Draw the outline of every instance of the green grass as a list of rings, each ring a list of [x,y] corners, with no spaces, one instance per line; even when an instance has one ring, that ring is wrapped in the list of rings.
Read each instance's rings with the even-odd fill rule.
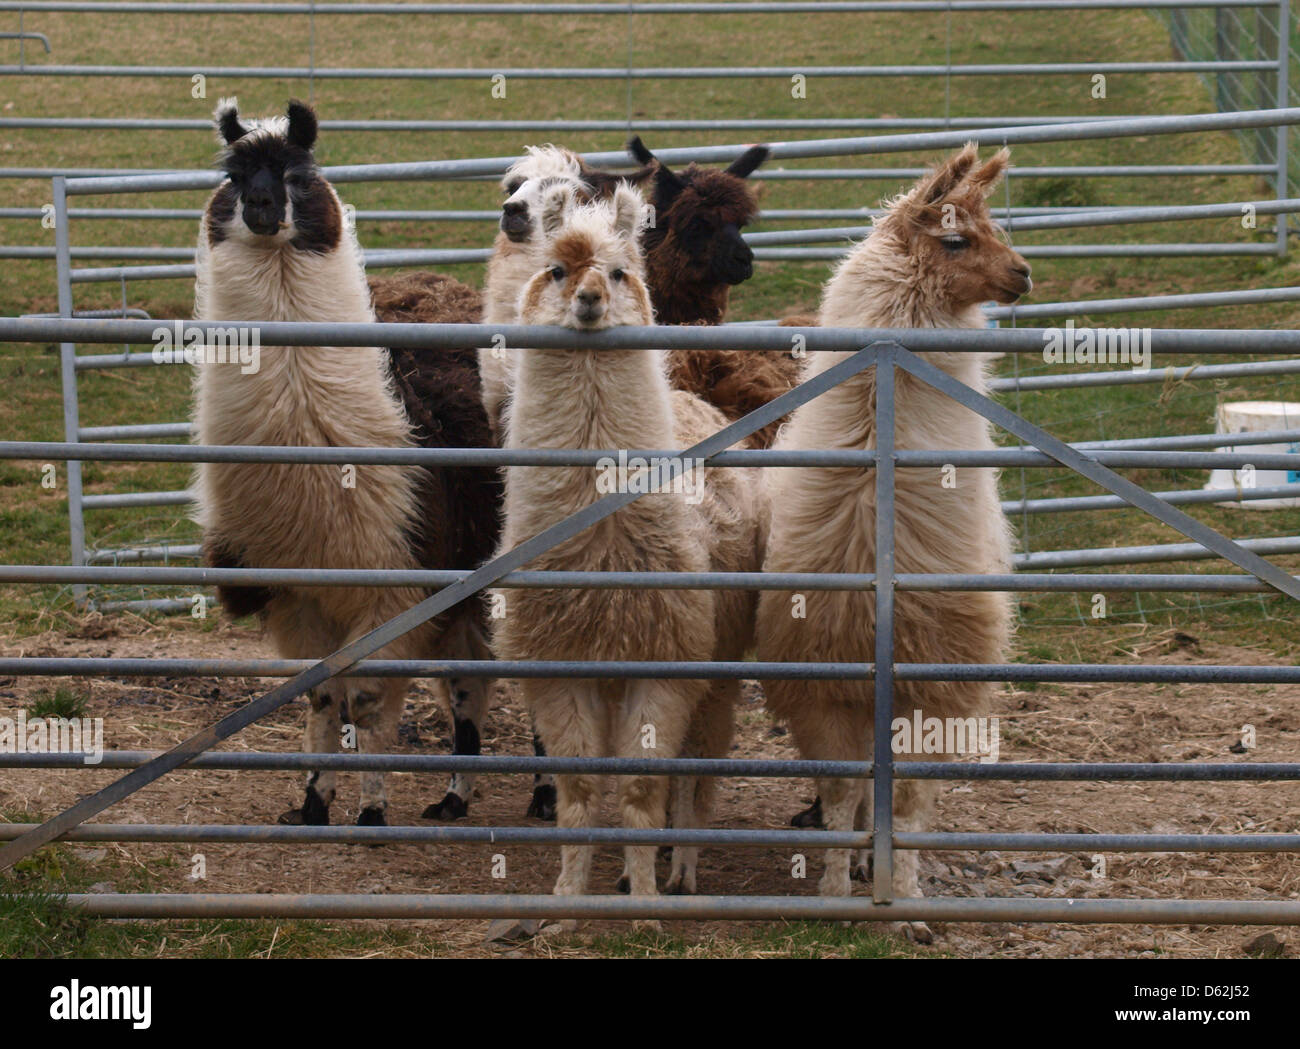
[[[318,66],[468,66],[485,70],[482,81],[318,81],[313,98],[323,118],[586,118],[751,117],[1120,114],[1211,111],[1206,87],[1193,75],[1108,76],[1106,100],[1092,99],[1089,77],[956,78],[878,79],[809,79],[807,99],[792,98],[788,80],[642,80],[575,84],[512,79],[505,100],[491,98],[489,72],[514,66],[622,64],[628,54],[637,65],[860,64],[866,59],[904,63],[1034,62],[1165,58],[1171,50],[1163,25],[1139,12],[1070,12],[1068,34],[1054,14],[991,12],[952,15],[939,14],[637,17],[624,18],[560,16],[513,21],[478,16],[416,19],[417,32],[386,15],[319,17],[314,50]],[[1071,440],[1211,430],[1216,400],[1263,396],[1300,399],[1300,380],[1125,387],[1008,397],[1027,418]],[[207,117],[219,95],[237,92],[246,113],[280,110],[286,97],[312,92],[304,81],[207,79],[207,98],[193,98],[188,78],[11,78],[4,82],[6,113]],[[1295,284],[1296,263],[1271,259],[1119,258],[1037,261],[1036,301]],[[202,70],[231,17],[49,14],[42,19],[61,63],[157,63]],[[215,142],[205,133],[12,131],[3,160],[10,165],[197,167],[211,162]],[[995,204],[1203,203],[1268,195],[1255,178],[1013,178]],[[9,563],[59,562],[67,559],[66,468],[57,463],[57,489],[39,488],[40,463],[0,462],[0,531]],[[182,368],[84,372],[79,381],[82,425],[181,420],[188,414],[188,376]],[[1022,146],[1015,150],[1016,165],[1241,162],[1241,143],[1230,132]],[[0,346],[0,382],[20,395],[0,402],[0,433],[39,441],[63,437],[57,349],[52,346]],[[326,133],[318,151],[326,164],[510,154],[535,137],[522,133]],[[1030,518],[1021,545],[1034,549],[1176,541],[1179,537],[1136,511]],[[732,317],[764,317],[814,307],[828,270],[823,263],[767,263],[732,296]],[[342,195],[359,208],[493,208],[496,187],[481,182],[348,184]],[[1268,242],[1273,224],[1265,217],[1253,232],[1231,221],[1018,234],[1016,243],[1050,244],[1180,239]],[[1276,607],[1253,599],[1222,604],[1185,598],[1115,597],[1111,621],[1208,615],[1220,627],[1268,639],[1258,626]],[[96,510],[87,516],[91,545],[195,541],[196,528],[176,509]],[[864,206],[904,187],[907,180],[764,182],[764,205],[775,208]],[[472,247],[489,242],[485,223],[363,223],[359,234],[367,247]],[[1183,327],[1292,327],[1300,311],[1286,304],[1140,315],[1137,324]],[[83,470],[87,493],[185,488],[190,471],[182,465],[90,463]],[[240,63],[307,64],[307,23],[291,17],[257,16],[240,20],[260,46]],[[73,220],[73,244],[152,243],[192,246],[193,222],[120,223]],[[67,588],[0,587],[0,618],[21,635],[72,611]],[[0,299],[2,314],[55,308],[51,264],[10,261]],[[1194,509],[1193,514],[1233,534],[1296,534],[1300,513]],[[1002,483],[1007,497],[1083,494],[1091,485],[1062,471],[1008,471]],[[188,316],[192,290],[182,281],[130,285],[127,301],[165,318]],[[1030,600],[1024,629],[1093,628],[1068,594]],[[78,206],[199,206],[202,193],[78,199]],[[922,165],[935,158],[921,153],[789,162],[788,167]],[[2,220],[0,238],[10,243],[53,243],[53,233],[30,221]],[[1202,472],[1146,471],[1132,475],[1152,489],[1200,486]],[[122,291],[108,285],[77,285],[76,304],[84,308],[115,306]],[[563,135],[565,144],[584,150],[621,148],[623,133],[594,132]],[[49,200],[48,182],[12,182],[12,204],[34,206]],[[652,148],[744,136],[662,132],[646,136]],[[481,267],[457,266],[448,271],[480,284]],[[1020,372],[1044,368],[1042,361],[1021,357]],[[143,596],[137,587],[107,596]]]
[[[168,891],[161,877],[179,864],[174,857],[151,858],[148,867],[108,848],[55,843],[19,861],[11,871],[0,874],[0,958],[71,958],[180,957],[207,958],[305,957],[358,957],[380,953],[412,956],[448,953],[447,948],[417,926],[234,919],[113,922],[89,917],[67,902],[68,895],[103,890],[101,883],[109,883],[110,891],[135,893]],[[35,812],[0,811],[0,823],[37,823],[46,817]]]
[[[58,687],[52,690],[42,690],[27,708],[27,712],[30,717],[59,717],[67,719],[80,718],[86,716],[88,710],[86,697],[66,687]]]

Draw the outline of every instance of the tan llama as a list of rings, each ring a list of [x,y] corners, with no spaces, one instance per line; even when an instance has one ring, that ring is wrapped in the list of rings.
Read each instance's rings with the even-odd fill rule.
[[[975,144],[969,144],[888,205],[869,237],[842,262],[825,289],[819,318],[826,327],[982,328],[981,302],[1012,303],[1031,289],[1029,265],[1003,241],[984,201],[1005,172],[1009,155],[1004,149],[980,167]],[[875,474],[868,468],[774,470],[767,477],[773,516],[765,572],[872,572],[875,567]],[[903,573],[999,573],[1009,571],[1010,543],[992,469],[962,470],[955,488],[943,487],[938,470],[900,468],[896,475],[896,571]],[[894,657],[898,662],[985,663],[1002,661],[1011,630],[1012,606],[1007,594],[977,592],[901,592],[896,596]],[[859,661],[873,658],[874,594],[844,591],[806,593],[806,618],[793,616],[791,593],[766,592],[760,597],[757,636],[761,660]],[[768,706],[789,725],[802,754],[809,759],[870,760],[873,744],[873,683],[869,681],[772,681],[765,683]],[[870,449],[875,447],[875,370],[870,368],[797,410],[777,445],[787,449]],[[900,449],[991,449],[991,427],[982,417],[899,369],[896,382],[896,446]],[[967,717],[987,712],[993,693],[992,683],[896,681],[894,716]],[[818,787],[827,827],[836,832],[870,827],[871,784],[857,779],[820,779]],[[905,831],[927,824],[938,792],[934,781],[898,780],[896,786],[896,825]],[[987,392],[985,354],[925,353],[920,356],[978,392]],[[850,894],[849,850],[828,850],[822,895]],[[896,855],[896,892],[903,897],[919,896],[917,852],[899,849]],[[806,377],[822,373],[848,354],[822,352],[809,355]],[[930,932],[923,922],[897,926],[912,937],[929,943]],[[942,759],[951,755],[902,752],[898,760]],[[854,874],[867,876],[865,854]]]
[[[720,412],[688,393],[670,390],[662,352],[518,350],[514,402],[507,418],[506,447],[629,449],[688,447],[726,424]],[[753,598],[745,593],[677,590],[526,590],[511,590],[505,617],[497,622],[496,647],[501,659],[584,660],[699,660],[740,658],[752,623]],[[765,528],[757,474],[747,470],[712,470],[706,483],[698,466],[686,478],[690,489],[650,493],[527,565],[541,570],[754,571],[760,562]],[[528,680],[521,685],[546,751],[553,756],[677,757],[722,756],[729,746],[738,682],[655,680]],[[580,204],[566,187],[554,186],[544,198],[534,271],[520,298],[521,321],[591,331],[627,324],[650,325],[652,315],[638,240],[646,208],[635,190],[618,187],[609,200]],[[510,549],[609,492],[602,469],[511,467],[507,472],[502,550]],[[662,776],[618,777],[618,799],[625,827],[663,828],[670,783]],[[589,827],[598,820],[603,777],[561,774],[558,778],[558,822],[561,827]],[[684,777],[673,784],[673,826],[694,827],[707,820],[710,786]],[[582,894],[588,886],[592,848],[564,846],[556,894]],[[656,894],[653,845],[626,848],[626,875],[633,895]],[[668,889],[695,890],[695,849],[676,849]],[[577,924],[568,920],[553,927],[567,931]]]

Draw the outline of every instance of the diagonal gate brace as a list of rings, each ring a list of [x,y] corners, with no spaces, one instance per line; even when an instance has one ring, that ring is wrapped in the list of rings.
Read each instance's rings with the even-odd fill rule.
[[[282,706],[334,676],[344,672],[424,622],[491,585],[509,573],[635,501],[642,493],[611,493],[552,526],[342,648],[252,702],[192,736],[118,780],[0,848],[0,872],[10,868],[14,863]],[[871,345],[675,456],[662,483],[668,485],[684,470],[684,459],[708,459],[836,385],[875,364],[877,351]]]
[[[1073,470],[1185,535],[1202,546],[1237,565],[1267,584],[1295,599],[1300,600],[1300,581],[1270,562],[1173,506],[1157,498],[1138,485],[1120,476],[1091,457],[1087,452],[1074,448],[962,383],[910,351],[900,348],[895,357],[898,366]]]

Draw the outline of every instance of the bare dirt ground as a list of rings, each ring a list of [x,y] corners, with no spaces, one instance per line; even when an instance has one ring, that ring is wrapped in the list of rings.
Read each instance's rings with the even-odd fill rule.
[[[1300,750],[1300,686],[1097,684],[1002,690],[998,700],[1003,761],[1294,761]],[[148,870],[162,892],[548,892],[559,865],[548,847],[418,846],[371,847],[125,844],[106,847]],[[1095,784],[945,783],[935,829],[1064,832],[1294,832],[1300,824],[1300,784]],[[932,896],[1296,899],[1300,896],[1300,857],[1275,854],[1112,854],[1105,857],[1105,877],[1096,877],[1092,856],[945,852],[922,854],[923,887]],[[88,697],[88,714],[105,718],[105,746],[131,750],[164,748],[265,691],[267,680],[182,678],[169,680],[0,678],[0,715],[13,715],[42,691],[68,686]],[[1232,927],[1073,926],[940,923],[932,950],[965,957],[1161,956],[1236,956],[1265,929]],[[100,817],[103,822],[269,823],[300,798],[300,777],[292,772],[175,772]],[[242,657],[271,655],[253,630],[225,624],[210,632],[187,632],[125,616],[88,619],[76,634],[50,633],[3,646],[11,656]],[[707,893],[781,895],[815,894],[822,858],[810,855],[807,880],[792,879],[789,850],[711,848],[701,857],[700,890]],[[721,783],[716,824],[751,829],[782,826],[812,798],[810,784],[735,778]],[[6,771],[0,774],[0,810],[51,815],[121,774],[108,771]],[[1276,657],[1171,632],[1152,636],[1116,657],[1138,662],[1264,665]],[[530,776],[482,776],[468,822],[479,825],[521,825],[531,788]],[[447,720],[428,682],[411,691],[398,751],[449,753]],[[748,686],[733,756],[797,757],[786,733],[765,714],[757,688]],[[503,685],[485,735],[485,753],[531,753],[531,739],[523,709]],[[300,701],[228,741],[230,749],[299,750],[304,707]],[[446,789],[442,776],[390,774],[390,823],[420,823],[420,811]],[[430,924],[438,943],[465,955],[494,954],[504,948],[482,944],[485,921]],[[597,852],[592,891],[612,893],[622,862],[615,849]],[[665,930],[690,939],[725,939],[735,925],[668,923]],[[341,776],[334,822],[355,819],[356,777]],[[1255,726],[1258,748],[1239,755],[1229,750],[1247,724]],[[191,855],[206,856],[206,881],[190,881]],[[491,854],[505,853],[507,878],[491,878]],[[103,846],[76,846],[86,857],[104,856]],[[616,931],[608,924],[588,926],[588,932]],[[1273,930],[1285,944],[1294,933]]]

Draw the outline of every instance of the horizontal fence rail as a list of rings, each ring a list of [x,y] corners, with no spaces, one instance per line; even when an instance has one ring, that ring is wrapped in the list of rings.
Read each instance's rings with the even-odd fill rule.
[[[959,148],[969,141],[992,145],[1072,141],[1264,127],[1290,126],[1300,122],[1300,107],[1235,112],[1086,121],[1076,123],[929,132],[919,134],[771,142],[771,160],[881,154]],[[334,166],[322,167],[322,174],[332,182],[430,180],[476,176],[499,177],[519,158],[511,157]],[[68,179],[67,192],[70,196],[213,188],[222,180],[216,171],[192,171],[175,173]],[[655,152],[664,163],[731,163],[749,147],[741,143],[733,145],[666,148]],[[590,152],[583,155],[591,165],[609,167],[629,166],[628,156],[621,152]]]
[[[223,337],[257,337],[263,346],[386,346],[406,348],[473,349],[493,345],[496,334],[508,352],[513,348],[616,350],[654,350],[658,349],[768,351],[791,352],[797,336],[808,351],[853,352],[875,342],[897,343],[914,352],[1023,353],[1041,355],[1051,339],[1059,337],[1060,328],[984,329],[765,327],[751,325],[622,327],[582,333],[560,327],[534,327],[518,325],[266,322],[233,319],[202,321],[23,317],[0,317],[0,342],[56,342],[152,345],[163,328],[172,339],[206,341],[209,332],[219,328]],[[1257,329],[1183,329],[1149,329],[1151,354],[1200,355],[1300,354],[1300,331]],[[1094,331],[1087,326],[1076,326],[1075,333]]]
[[[1263,8],[1279,6],[1277,0],[1072,0],[846,0],[804,0],[793,2],[758,0],[753,2],[571,3],[530,3],[402,4],[330,2],[314,3],[270,3],[140,2],[117,0],[3,0],[0,10],[114,13],[370,15],[376,14],[511,15],[593,14],[598,15],[667,14],[858,13],[980,11],[1091,10],[1224,7]]]
[[[874,664],[834,662],[769,663],[762,662],[552,661],[399,660],[366,659],[334,673],[339,677],[576,679],[757,680],[872,680],[878,676]],[[948,681],[1131,682],[1289,684],[1300,683],[1300,666],[1245,667],[1220,665],[974,664],[894,663],[894,677],[899,680]],[[99,657],[23,657],[18,659],[0,658],[0,673],[39,676],[128,676],[145,678],[187,676],[293,678],[316,665],[312,660],[263,659],[255,660],[219,659],[194,660]]]

